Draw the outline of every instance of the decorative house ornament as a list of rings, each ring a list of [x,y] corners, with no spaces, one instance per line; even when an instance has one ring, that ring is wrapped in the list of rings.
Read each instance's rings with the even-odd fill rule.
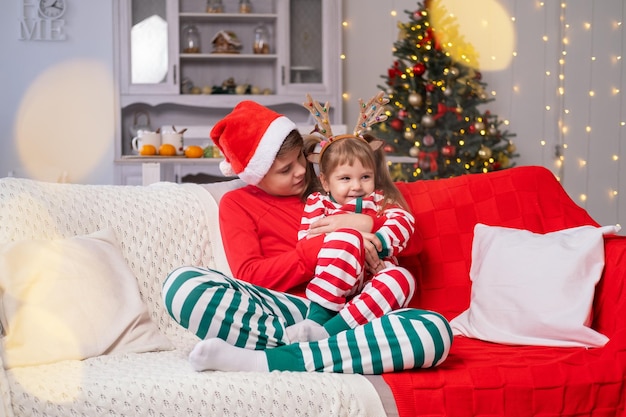
[[[19,30],[19,40],[62,41],[66,39],[64,15],[66,11],[66,0],[21,0],[21,12]]]
[[[213,48],[212,53],[222,53],[239,54],[242,46],[237,36],[234,32],[230,31],[221,30],[215,34],[212,40]]]

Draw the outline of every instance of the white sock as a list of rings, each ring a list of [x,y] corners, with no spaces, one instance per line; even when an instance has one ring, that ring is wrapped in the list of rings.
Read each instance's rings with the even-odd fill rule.
[[[217,338],[210,338],[212,339],[203,340],[196,344],[189,355],[189,361],[192,368],[196,371],[214,370],[223,371],[247,371],[268,372],[269,368],[265,353],[261,350],[254,350],[236,347],[221,339]]]
[[[310,319],[306,319],[287,327],[285,330],[286,335],[291,343],[315,341],[327,339],[330,335],[322,325]]]

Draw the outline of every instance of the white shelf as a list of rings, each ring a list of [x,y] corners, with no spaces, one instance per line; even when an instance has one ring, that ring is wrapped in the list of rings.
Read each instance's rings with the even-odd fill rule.
[[[138,162],[143,163],[160,163],[183,164],[203,164],[214,165],[219,163],[224,158],[189,158],[182,156],[150,156],[130,155],[128,156],[123,156],[114,162],[123,163],[128,163],[137,164]]]
[[[180,20],[185,22],[190,21],[223,22],[269,22],[277,19],[278,15],[274,13],[209,13],[187,12],[181,12],[179,15]]]
[[[279,57],[275,54],[240,54],[218,53],[181,53],[180,56],[181,60],[191,61],[194,60],[202,61],[205,60],[207,61],[212,60],[232,60],[234,61],[239,60],[246,61],[244,60],[255,61],[270,61],[275,60]]]
[[[139,104],[143,104],[151,106],[156,106],[166,104],[172,104],[196,107],[201,107],[231,109],[243,100],[253,100],[264,106],[274,106],[286,104],[294,104],[300,107],[304,100],[304,93],[290,95],[256,95],[246,94],[242,95],[234,94],[150,94],[122,95],[120,98],[120,104],[122,108],[132,105]],[[324,95],[316,94],[316,100],[323,102],[328,101],[330,98]]]

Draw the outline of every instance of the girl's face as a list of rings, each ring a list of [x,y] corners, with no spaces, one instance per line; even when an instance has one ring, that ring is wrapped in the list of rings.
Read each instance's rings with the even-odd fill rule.
[[[304,190],[306,186],[305,179],[305,158],[301,148],[296,148],[276,158],[267,174],[262,179],[257,186],[270,195],[286,197],[300,195]]]
[[[356,160],[352,165],[344,164],[337,166],[331,173],[320,175],[320,180],[325,191],[329,193],[336,202],[342,205],[355,198],[365,196],[371,194],[375,189],[375,175],[374,170],[364,167],[360,161]]]

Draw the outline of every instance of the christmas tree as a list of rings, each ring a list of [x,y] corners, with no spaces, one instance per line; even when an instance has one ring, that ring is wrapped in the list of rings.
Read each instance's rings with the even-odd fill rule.
[[[418,162],[406,163],[391,163],[390,169],[395,181],[410,181],[451,177],[464,174],[494,171],[513,166],[512,160],[515,156],[515,147],[510,138],[516,135],[501,129],[503,123],[497,116],[478,107],[492,101],[485,91],[485,85],[476,65],[478,56],[472,45],[465,42],[459,32],[454,18],[445,13],[441,6],[427,0],[425,4],[419,3],[417,12],[405,11],[409,16],[409,22],[399,24],[400,34],[394,45],[394,61],[384,78],[387,85],[378,87],[387,92],[390,101],[385,110],[387,121],[373,126],[372,134],[386,141],[385,148],[389,155],[414,157]],[[432,25],[433,7],[438,7],[436,16],[446,16],[438,19],[437,28]]]

